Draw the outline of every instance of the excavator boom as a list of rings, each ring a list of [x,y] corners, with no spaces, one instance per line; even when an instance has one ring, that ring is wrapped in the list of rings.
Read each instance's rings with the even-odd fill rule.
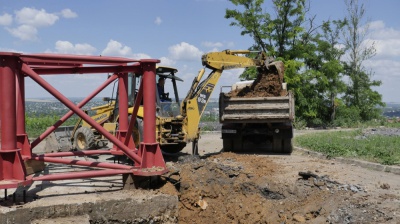
[[[225,50],[220,52],[212,52],[202,55],[202,65],[211,70],[210,74],[202,80],[204,73],[204,68],[200,70],[199,74],[193,80],[191,88],[181,106],[181,114],[185,119],[187,139],[191,141],[196,141],[199,137],[199,130],[198,126],[202,115],[205,109],[211,95],[223,71],[231,69],[253,67],[257,67],[262,70],[276,69],[278,74],[283,82],[283,73],[279,62],[270,63],[273,61],[263,52],[257,52],[246,50]],[[247,55],[252,53],[257,53],[257,57],[253,58],[248,57]]]
[[[212,52],[202,55],[202,64],[208,68],[214,70],[222,70],[239,68],[243,68],[257,66],[255,67],[265,66],[266,61],[267,59],[266,54],[262,52],[258,53],[256,60],[251,58],[243,56],[238,56],[240,55],[254,53],[253,51],[243,50],[232,51],[230,50],[226,50],[221,52]]]

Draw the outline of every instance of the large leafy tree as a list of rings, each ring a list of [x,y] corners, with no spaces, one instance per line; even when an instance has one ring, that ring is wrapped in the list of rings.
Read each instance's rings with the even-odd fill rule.
[[[310,124],[318,124],[331,122],[336,119],[336,112],[339,105],[345,105],[358,113],[357,117],[368,119],[375,117],[379,114],[375,109],[375,105],[381,105],[381,96],[370,88],[381,84],[379,82],[369,80],[370,75],[362,66],[362,61],[369,59],[373,52],[373,46],[364,48],[360,35],[360,21],[364,14],[363,7],[359,8],[357,0],[347,0],[349,12],[348,19],[329,21],[319,25],[314,23],[315,16],[308,15],[308,2],[304,0],[272,0],[271,14],[264,9],[265,5],[263,0],[229,0],[235,5],[237,9],[226,9],[225,18],[232,20],[231,25],[241,27],[241,35],[249,35],[255,40],[249,50],[265,51],[271,56],[285,63],[285,79],[290,89],[294,92],[296,99],[296,116],[304,119]],[[256,69],[250,68],[241,75],[241,79],[254,79],[256,75]],[[346,51],[348,49],[351,60],[345,63],[341,61]],[[349,76],[352,85],[346,86],[342,79],[344,75]],[[342,33],[348,34],[341,39]],[[337,96],[346,96],[343,100]],[[342,115],[347,115],[341,109]]]
[[[256,50],[262,50],[266,52],[271,56],[283,61],[285,65],[285,80],[288,84],[288,86],[294,93],[296,97],[296,113],[303,117],[312,119],[316,117],[318,112],[316,110],[320,101],[315,98],[314,83],[312,82],[313,76],[307,72],[300,70],[304,65],[304,57],[308,56],[304,54],[304,50],[309,48],[310,37],[315,30],[311,25],[309,29],[305,29],[306,0],[273,0],[273,17],[262,8],[264,0],[229,0],[236,6],[242,10],[234,9],[227,9],[225,18],[229,19],[233,19],[232,26],[239,26],[242,30],[241,35],[250,35],[254,40],[254,45],[249,49]],[[241,76],[242,79],[250,79],[254,78],[256,74],[254,69],[248,69]]]
[[[358,0],[346,0],[347,12],[348,14],[346,18],[347,22],[345,36],[345,42],[349,57],[349,60],[345,62],[345,73],[349,78],[350,82],[345,95],[345,101],[346,105],[358,108],[360,112],[360,117],[364,120],[369,120],[380,116],[380,109],[376,106],[384,106],[381,95],[371,87],[376,87],[381,85],[381,81],[372,80],[372,73],[365,68],[363,64],[366,60],[370,59],[375,55],[376,51],[373,43],[371,44],[366,43],[366,36],[368,32],[368,24],[364,22],[366,10],[365,9],[364,4],[359,4]]]
[[[324,95],[324,99],[328,107],[326,118],[331,121],[335,120],[336,114],[336,109],[339,103],[338,94],[344,93],[346,85],[343,81],[343,64],[341,63],[341,59],[344,53],[345,52],[343,48],[337,47],[342,44],[339,37],[343,30],[347,21],[337,20],[325,22],[321,27],[321,36],[318,41],[318,51],[320,52],[320,56],[321,66],[319,70],[323,75],[320,84]]]

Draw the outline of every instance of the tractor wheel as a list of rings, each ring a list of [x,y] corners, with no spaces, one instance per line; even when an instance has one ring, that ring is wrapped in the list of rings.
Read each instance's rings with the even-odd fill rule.
[[[183,149],[186,145],[186,143],[179,143],[175,144],[168,144],[164,145],[160,144],[160,146],[162,153],[167,155],[170,154],[174,154],[178,153],[183,150]]]
[[[87,127],[81,127],[76,131],[74,139],[74,144],[76,149],[82,151],[82,150],[86,150],[94,146],[94,135],[91,129]]]
[[[137,118],[134,126],[132,132],[132,137],[134,141],[136,147],[139,148],[140,142],[144,141],[143,140],[143,120],[138,118]],[[131,115],[128,116],[128,120],[130,123],[131,117]]]

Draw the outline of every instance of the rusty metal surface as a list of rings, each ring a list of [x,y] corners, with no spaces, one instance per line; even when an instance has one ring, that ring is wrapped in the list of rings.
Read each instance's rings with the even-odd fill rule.
[[[0,185],[0,189],[12,188],[30,184],[36,180],[55,180],[85,178],[131,173],[148,176],[161,174],[167,171],[158,143],[155,140],[155,96],[154,84],[156,63],[161,62],[156,59],[137,59],[114,57],[75,55],[49,54],[24,54],[12,52],[0,52],[0,88]],[[112,142],[119,154],[125,155],[136,163],[132,166],[125,166],[108,163],[100,163],[78,160],[56,158],[60,156],[75,156],[80,153],[47,154],[39,156],[32,154],[32,148],[74,113],[79,116]],[[25,86],[24,77],[31,78],[71,110],[49,129],[44,133],[31,145],[26,134],[24,117],[25,111],[24,98]],[[86,103],[116,78],[119,78],[120,120],[118,136],[113,136],[80,109]],[[90,95],[77,105],[72,102],[41,77],[41,74],[90,73],[103,73],[110,72],[115,74],[99,87]],[[144,110],[147,115],[144,124],[144,140],[138,150],[134,144],[132,145],[131,135],[127,135],[128,131],[127,72],[136,72],[143,75],[145,84],[144,88],[139,90],[145,101]],[[41,161],[100,168],[104,169],[84,172],[54,174],[50,176],[34,177],[27,175],[23,161]],[[82,152],[82,155],[95,155],[96,151],[88,153]],[[105,150],[99,150],[97,154],[105,154]],[[136,116],[131,118],[136,121]],[[110,150],[109,155],[114,151]]]

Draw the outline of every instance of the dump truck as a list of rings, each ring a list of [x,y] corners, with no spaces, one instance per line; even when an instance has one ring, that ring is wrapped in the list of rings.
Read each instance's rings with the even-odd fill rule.
[[[293,149],[292,142],[293,135],[294,105],[294,97],[291,91],[287,91],[286,85],[283,81],[284,73],[284,67],[282,62],[275,62],[274,66],[268,68],[267,73],[273,75],[270,77],[265,77],[266,82],[261,84],[260,72],[257,79],[253,81],[246,81],[236,83],[230,87],[229,92],[223,92],[226,87],[222,87],[219,98],[219,119],[222,126],[221,132],[224,151],[237,151],[258,150],[265,149],[269,152],[280,153],[291,153]],[[273,76],[278,78],[274,83]]]

